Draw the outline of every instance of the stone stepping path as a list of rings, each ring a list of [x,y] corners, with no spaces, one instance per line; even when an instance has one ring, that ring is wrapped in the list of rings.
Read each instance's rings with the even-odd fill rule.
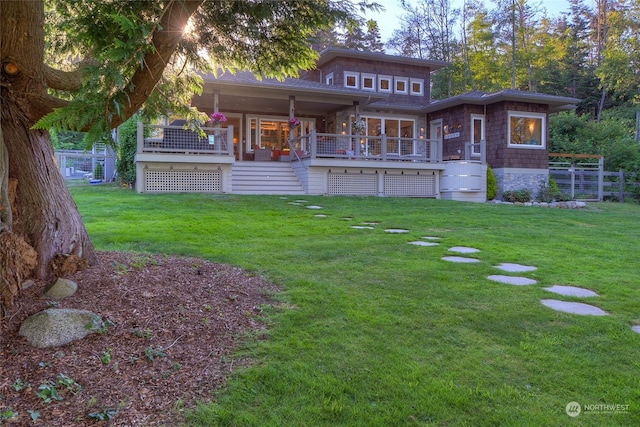
[[[544,290],[561,295],[565,296],[580,297],[594,297],[599,295],[595,292],[590,290],[572,286],[553,285],[555,286],[543,288]]]
[[[479,259],[475,258],[464,257],[456,256],[446,256],[441,258],[442,260],[457,263],[479,263],[480,261]]]
[[[408,244],[412,244],[412,245],[428,247],[434,246],[438,246],[440,244],[438,243],[433,242],[417,241],[411,241],[413,242],[408,242]]]
[[[490,280],[506,284],[518,286],[524,286],[536,284],[537,282],[536,280],[530,279],[524,277],[520,277],[500,275],[491,275],[487,277]]]
[[[459,246],[455,246],[448,249],[451,253],[452,252],[467,254],[480,252],[480,250],[475,248]]]
[[[544,299],[540,301],[544,305],[554,310],[569,313],[583,315],[604,316],[609,314],[597,307],[587,304],[575,302],[569,302],[557,300],[549,299]]]
[[[570,302],[552,299],[542,299],[541,304],[556,311],[579,315],[602,316],[609,315],[603,310],[593,305],[577,302]],[[563,296],[583,298],[598,297],[597,293],[587,289],[572,286],[554,285],[542,289]],[[491,275],[486,278],[496,282],[517,286],[526,286],[536,284],[536,280],[524,277],[501,275]],[[538,267],[513,263],[502,263],[493,267],[509,273],[519,273],[535,271]],[[457,263],[480,263],[480,259],[460,256],[443,256],[441,260]],[[420,238],[429,241],[412,241],[407,243],[412,245],[426,247],[438,246],[440,244],[432,241],[442,239],[435,236],[424,236]],[[481,251],[475,248],[462,246],[449,247],[448,251],[463,254],[477,253]],[[372,230],[379,222],[362,222],[362,225],[351,225],[355,229],[367,229]],[[390,228],[383,231],[392,234],[400,234],[409,233],[410,230]],[[301,199],[287,202],[292,205],[302,205],[309,202]],[[630,326],[633,332],[640,334],[640,325]],[[313,210],[323,209],[323,207],[315,205],[304,206]],[[342,221],[352,221],[354,217],[341,217]],[[313,217],[326,218],[327,214],[317,214]],[[279,198],[287,201],[286,197]]]
[[[512,263],[503,263],[501,264],[495,267],[495,268],[508,272],[525,272],[537,270],[537,267],[518,264]]]

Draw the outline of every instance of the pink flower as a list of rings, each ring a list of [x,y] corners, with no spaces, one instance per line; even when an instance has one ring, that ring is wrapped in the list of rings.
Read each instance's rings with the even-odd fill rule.
[[[290,128],[294,128],[300,125],[300,120],[294,117],[293,117],[289,119],[288,123]]]
[[[223,113],[219,112],[213,112],[209,117],[210,121],[214,123],[214,124],[218,124],[224,122],[228,121],[227,120],[226,116]]]

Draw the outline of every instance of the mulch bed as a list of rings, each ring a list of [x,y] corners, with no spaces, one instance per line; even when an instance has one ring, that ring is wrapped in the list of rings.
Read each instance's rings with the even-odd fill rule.
[[[251,361],[234,354],[242,338],[248,334],[258,337],[266,331],[261,319],[261,309],[279,289],[260,277],[237,268],[192,258],[172,257],[99,252],[99,264],[68,277],[80,285],[77,294],[57,302],[40,299],[44,285],[38,284],[23,291],[8,317],[0,321],[0,415],[9,409],[18,415],[8,421],[9,425],[76,426],[100,426],[108,423],[98,419],[113,411],[110,426],[174,426],[184,422],[183,412],[199,402],[211,400],[215,391],[220,389],[234,368],[248,365]],[[31,346],[18,332],[21,322],[28,316],[50,307],[90,310],[102,317],[107,330],[61,347],[40,349]],[[58,383],[57,389],[62,400],[47,403],[37,395],[40,386],[49,382],[57,384],[58,374],[63,374],[81,387],[76,392]]]

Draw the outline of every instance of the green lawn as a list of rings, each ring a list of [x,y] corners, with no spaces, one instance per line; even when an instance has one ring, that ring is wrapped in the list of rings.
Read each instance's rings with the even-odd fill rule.
[[[284,288],[273,305],[264,309],[270,328],[267,340],[249,342],[242,351],[256,359],[253,367],[237,372],[225,389],[188,416],[191,425],[280,426],[397,426],[412,425],[437,426],[640,426],[640,336],[629,327],[640,322],[640,206],[633,204],[593,204],[583,211],[414,199],[325,197],[305,197],[302,205],[291,204],[298,197],[214,195],[140,195],[106,186],[71,188],[96,249],[190,255],[236,265],[261,273]],[[611,314],[603,318],[554,312],[540,304],[540,299],[581,300],[552,294],[542,288],[556,284],[578,286],[596,291],[600,296],[586,300]],[[539,282],[531,286],[512,286],[489,281],[487,275],[504,273],[493,267],[503,261],[538,266],[536,271],[520,274]],[[480,248],[478,264],[455,264],[440,260],[453,245]],[[407,244],[427,236],[440,237],[439,246],[423,247]],[[574,419],[564,409],[572,400],[581,404],[584,411]],[[384,233],[387,228],[408,228],[408,234]],[[376,222],[372,229],[353,229],[364,222]],[[311,210],[304,205],[319,205],[323,209]],[[621,405],[613,408],[591,405]]]

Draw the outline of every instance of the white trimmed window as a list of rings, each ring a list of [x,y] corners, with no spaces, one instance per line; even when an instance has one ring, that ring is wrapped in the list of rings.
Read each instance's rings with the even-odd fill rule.
[[[346,71],[344,74],[344,86],[348,88],[353,88],[358,89],[359,87],[359,73]]]
[[[508,146],[522,148],[546,148],[546,114],[528,112],[508,111]]]
[[[397,94],[408,94],[409,79],[408,78],[400,77],[395,77],[394,86],[394,92]]]
[[[367,90],[374,91],[376,90],[376,76],[377,75],[373,74],[362,73],[361,76],[361,87],[363,90]]]
[[[326,75],[325,79],[325,83],[328,85],[334,85],[334,74],[332,73],[330,73]]]
[[[422,96],[424,95],[424,79],[412,79],[414,78],[410,79],[410,93],[411,95]]]
[[[378,78],[378,91],[380,92],[387,93],[391,93],[393,90],[393,77],[391,76],[383,75],[379,75]]]

